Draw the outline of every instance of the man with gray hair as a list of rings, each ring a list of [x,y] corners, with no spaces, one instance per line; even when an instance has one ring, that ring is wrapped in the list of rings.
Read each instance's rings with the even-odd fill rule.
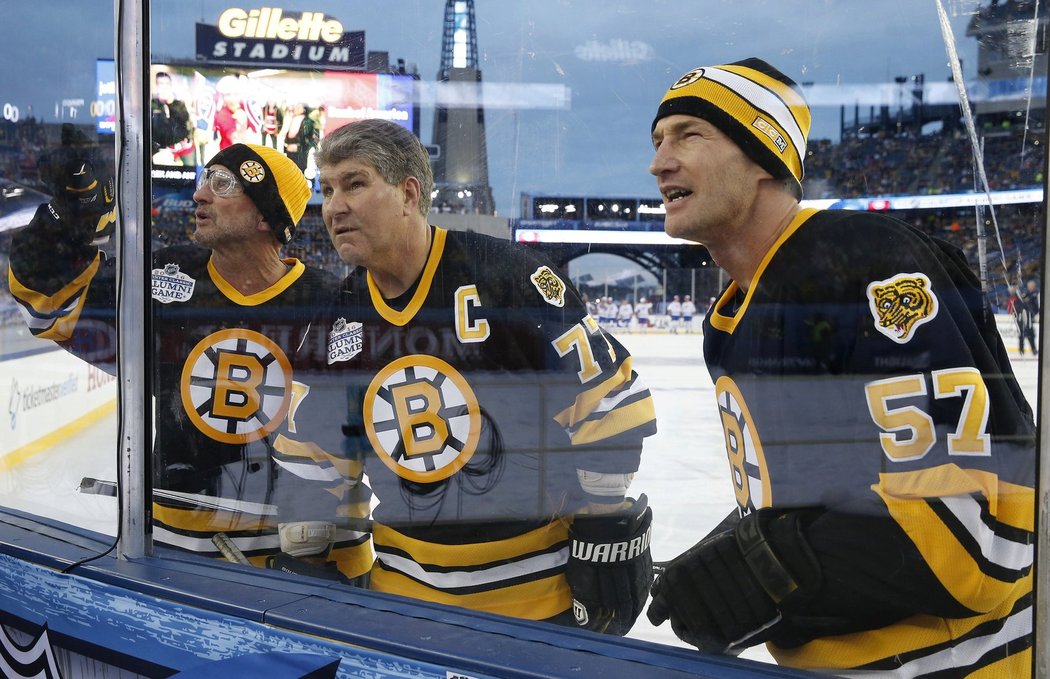
[[[329,370],[323,375],[299,375],[309,394],[290,418],[291,429],[331,450],[342,445],[351,467],[362,462],[377,501],[372,516],[377,561],[371,572],[371,589],[510,616],[579,626],[607,633],[626,634],[643,608],[653,573],[648,545],[652,518],[645,497],[627,498],[628,487],[639,464],[643,438],[656,431],[651,393],[633,370],[629,353],[593,321],[578,293],[552,265],[530,249],[486,236],[428,225],[433,179],[426,150],[411,132],[391,122],[368,120],[346,125],[325,137],[317,154],[325,225],[340,258],[357,268],[346,279],[326,329]]]

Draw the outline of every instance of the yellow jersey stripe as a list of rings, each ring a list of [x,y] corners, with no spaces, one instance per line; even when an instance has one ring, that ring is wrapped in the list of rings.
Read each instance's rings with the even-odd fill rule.
[[[987,614],[968,618],[947,619],[924,615],[913,616],[892,625],[876,630],[821,638],[795,648],[787,649],[768,643],[767,648],[778,664],[804,669],[821,670],[834,670],[837,676],[854,676],[841,668],[858,668],[857,677],[869,676],[876,669],[900,668],[898,676],[910,676],[955,666],[966,656],[970,663],[979,663],[982,656],[1004,647],[1015,648],[1017,652],[994,663],[988,667],[1014,667],[1023,657],[1031,661],[1024,648],[1030,643],[1032,608],[1027,597],[1031,590],[1031,577],[1019,586],[1017,595]],[[1028,676],[1023,673],[990,676]]]
[[[998,535],[980,519],[977,501],[968,495],[956,495],[945,498],[929,498],[935,502],[942,501],[950,514],[952,526],[947,525],[943,516],[924,498],[894,495],[889,489],[900,485],[901,474],[883,475],[883,481],[871,487],[883,500],[891,516],[911,538],[927,563],[947,590],[961,604],[974,611],[984,612],[1011,598],[1018,584],[1015,578],[1007,578],[1010,573],[1021,574],[1031,566],[1034,556],[1032,544],[1014,541]],[[947,465],[928,470],[932,478],[939,472],[961,482],[968,473],[956,474]],[[1034,498],[1029,494],[1030,501],[1019,503],[1034,510]],[[1018,514],[1025,510],[1011,510],[1011,514]],[[989,572],[996,573],[1000,577],[993,577]]]
[[[628,405],[618,408],[599,420],[584,423],[576,430],[572,434],[571,438],[574,445],[588,444],[611,438],[617,435],[650,422],[654,419],[655,407],[651,396]]]
[[[549,576],[539,580],[505,587],[498,590],[459,595],[447,593],[428,587],[400,574],[384,569],[379,561],[372,570],[370,589],[450,605],[497,614],[532,620],[541,620],[552,617],[570,608],[572,599],[567,583],[561,574]]]
[[[22,303],[20,309],[27,324],[35,336],[59,342],[70,339],[84,307],[84,303],[90,284],[100,265],[101,255],[97,254],[95,258],[88,267],[69,283],[53,294],[49,295],[37,292],[27,287],[17,279],[12,269],[8,270],[9,289],[14,297]]]
[[[462,544],[441,544],[414,539],[382,524],[376,523],[373,529],[375,544],[418,557],[419,562],[441,567],[470,567],[515,559],[523,555],[548,551],[560,544],[568,545],[568,527],[563,521],[555,520],[548,524],[520,535],[500,540]]]

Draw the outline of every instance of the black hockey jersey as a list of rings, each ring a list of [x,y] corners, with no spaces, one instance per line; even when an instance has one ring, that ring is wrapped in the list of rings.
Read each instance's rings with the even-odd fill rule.
[[[764,258],[746,295],[731,281],[704,321],[704,354],[715,385],[734,489],[741,513],[765,507],[822,507],[825,511],[806,533],[824,571],[824,588],[816,600],[786,613],[770,649],[777,661],[797,668],[893,670],[912,676],[945,670],[950,677],[982,669],[1004,676],[1023,676],[1030,667],[1035,459],[1033,415],[1014,378],[1007,354],[977,281],[958,250],[891,218],[855,212],[803,210]]]
[[[631,355],[590,317],[578,295],[549,264],[528,249],[494,238],[433,228],[433,245],[418,283],[398,299],[385,301],[364,269],[349,275],[327,331],[329,372],[310,381],[310,393],[290,416],[289,425],[313,441],[335,436],[350,454],[361,459],[375,498],[373,540],[378,558],[371,577],[372,589],[523,618],[545,619],[570,609],[571,597],[563,573],[568,556],[568,518],[593,502],[621,502],[624,492],[612,493],[598,481],[605,475],[631,475],[638,467],[643,438],[656,431],[651,393],[632,368]]]
[[[323,360],[324,345],[306,343],[312,322],[338,287],[337,278],[294,259],[286,259],[287,273],[270,288],[248,297],[241,294],[211,266],[211,251],[192,245],[163,248],[154,254],[151,280],[154,366],[155,440],[152,460],[154,493],[153,515],[154,537],[158,542],[216,557],[221,555],[211,536],[224,531],[255,565],[261,565],[266,555],[278,552],[276,500],[280,475],[272,457],[272,446],[294,397],[293,367]],[[101,367],[112,366],[115,359],[115,266],[95,247],[45,243],[46,233],[37,220],[14,239],[8,283],[34,336],[53,341]],[[366,533],[342,534],[334,556],[350,578],[366,571],[372,562]]]

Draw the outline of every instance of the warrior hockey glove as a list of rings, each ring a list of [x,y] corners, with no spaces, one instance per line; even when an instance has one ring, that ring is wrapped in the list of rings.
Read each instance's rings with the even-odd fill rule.
[[[769,508],[750,513],[728,530],[718,530],[669,563],[652,588],[653,600],[647,612],[650,621],[657,626],[669,619],[674,633],[703,652],[736,654],[741,649],[768,640],[784,611],[803,603],[815,594],[821,583],[821,569],[803,533],[804,524],[814,512],[810,510],[782,510]]]
[[[102,172],[105,166],[94,147],[81,132],[68,133],[63,131],[63,145],[49,152],[41,164],[43,174],[53,194],[52,200],[47,204],[45,216],[50,226],[61,232],[63,238],[69,239],[78,244],[90,244],[99,245],[107,242],[115,230],[116,216],[116,199],[113,179]]]
[[[598,632],[623,635],[629,631],[644,607],[652,581],[652,559],[649,547],[651,531],[652,513],[647,504],[647,497],[643,494],[629,506],[614,513],[602,515],[580,515],[575,518],[570,530],[571,552],[567,566],[566,575],[573,598],[573,612],[578,626]]]
[[[275,570],[279,570],[286,573],[306,576],[349,584],[352,582],[342,574],[336,563],[329,561],[322,564],[305,558],[299,558],[282,552],[266,558],[266,567]]]

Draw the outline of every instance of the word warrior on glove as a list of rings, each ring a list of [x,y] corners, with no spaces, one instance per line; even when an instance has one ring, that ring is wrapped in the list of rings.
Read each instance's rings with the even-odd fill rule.
[[[573,612],[578,626],[594,631],[622,636],[630,630],[644,607],[653,578],[652,559],[649,547],[651,532],[652,513],[644,494],[636,500],[627,499],[628,506],[612,513],[596,515],[577,515],[570,530],[571,552],[567,565],[566,576],[573,598]]]
[[[707,653],[735,654],[744,648],[766,641],[774,634],[783,612],[808,600],[818,591],[822,578],[820,566],[803,533],[805,523],[813,513],[809,510],[784,510],[768,508],[751,513],[736,521],[725,521],[702,541],[670,562],[652,587],[653,600],[646,615],[655,626],[669,620],[676,636]]]

